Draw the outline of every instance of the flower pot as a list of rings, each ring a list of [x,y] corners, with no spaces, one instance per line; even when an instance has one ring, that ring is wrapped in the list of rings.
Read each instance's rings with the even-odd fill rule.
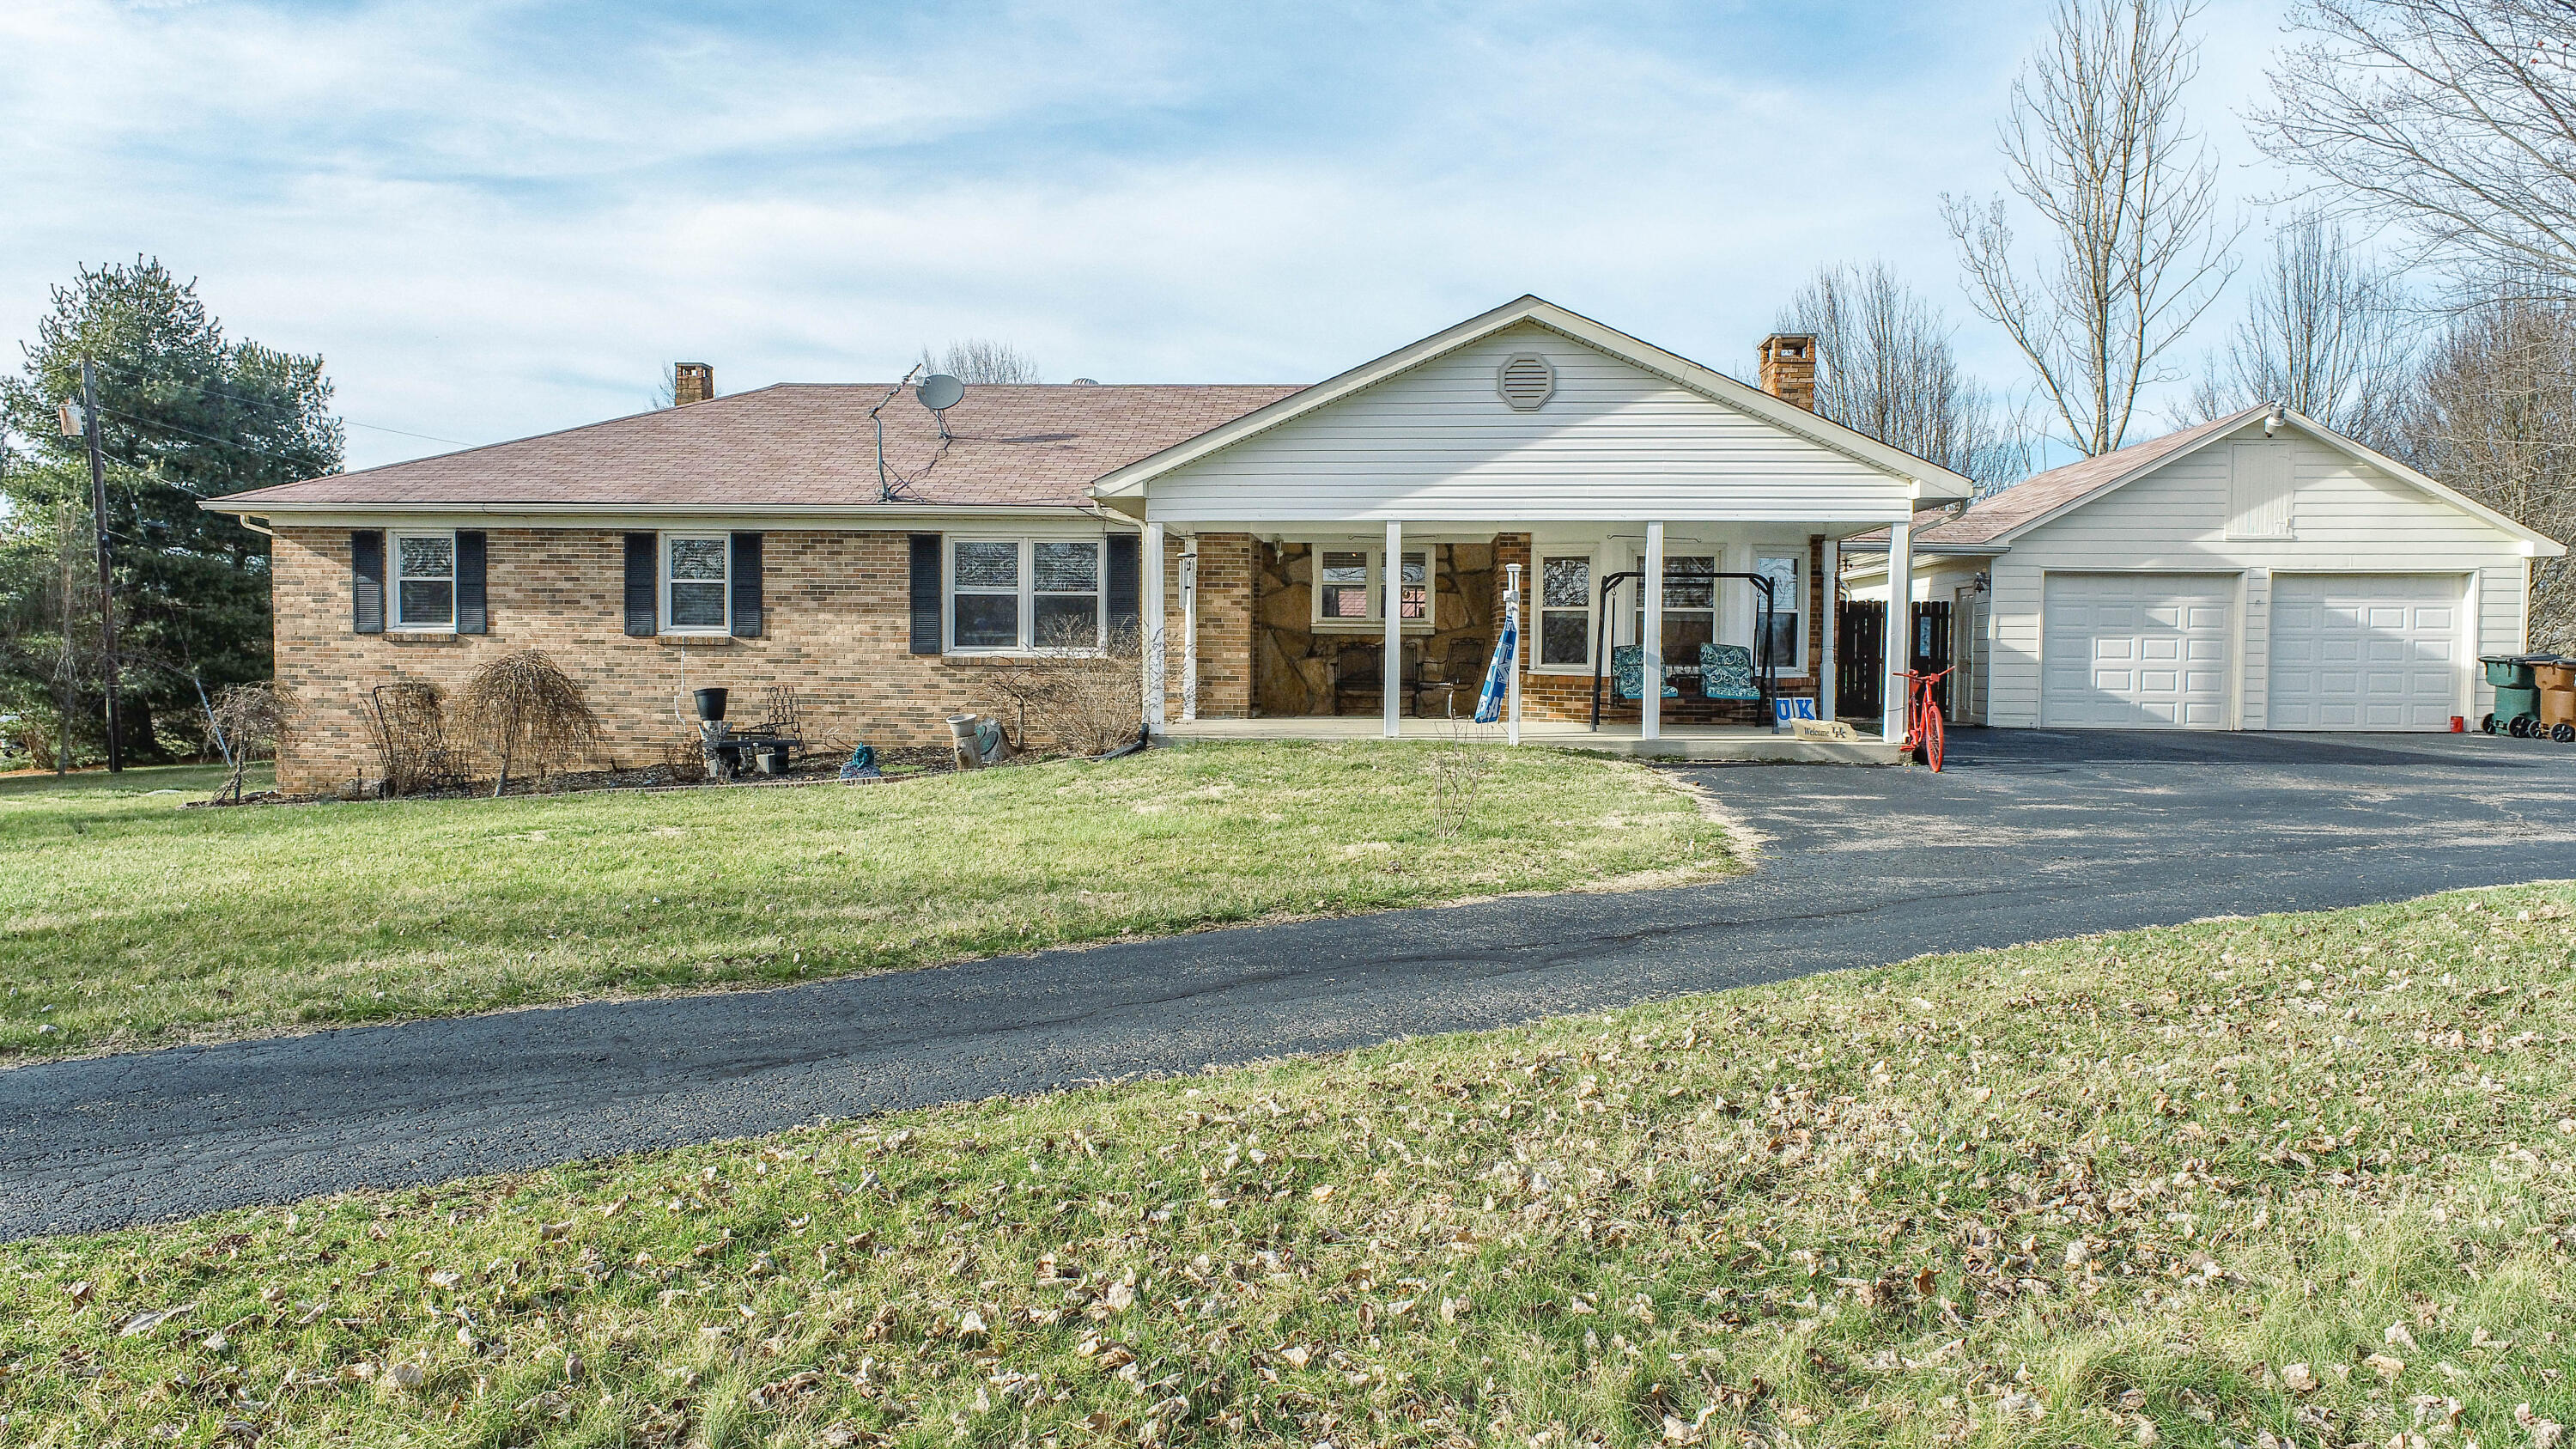
[[[705,687],[694,690],[695,707],[700,720],[709,722],[722,721],[726,716],[728,689],[721,687]]]

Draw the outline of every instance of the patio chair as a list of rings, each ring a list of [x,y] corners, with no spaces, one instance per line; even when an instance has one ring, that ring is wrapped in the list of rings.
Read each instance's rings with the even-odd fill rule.
[[[1622,701],[1640,701],[1643,696],[1643,651],[1640,645],[1612,646],[1610,653],[1611,673],[1615,698]],[[1678,699],[1681,692],[1667,680],[1662,682],[1661,698]]]
[[[1704,698],[1712,700],[1759,701],[1762,695],[1755,673],[1752,652],[1747,646],[1727,644],[1705,643],[1700,646],[1700,666]]]
[[[784,685],[768,687],[764,693],[764,717],[757,723],[746,728],[742,733],[767,736],[788,741],[801,749],[804,743],[801,725],[801,710],[794,687]]]

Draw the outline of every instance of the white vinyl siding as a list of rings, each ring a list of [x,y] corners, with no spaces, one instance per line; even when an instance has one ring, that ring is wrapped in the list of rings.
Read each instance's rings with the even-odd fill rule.
[[[2239,540],[2287,538],[2293,536],[2292,515],[2298,443],[2290,440],[2232,442],[2227,449],[2230,466],[2230,503],[2226,537]]]
[[[2343,575],[2277,575],[2273,578],[2269,661],[2268,724],[2273,729],[2440,731],[2465,710],[2462,637],[2465,577],[2421,574]]]
[[[1542,327],[1516,326],[1218,451],[1154,481],[1148,492],[1149,518],[1168,521],[1404,520],[1409,521],[1777,520],[1800,523],[1876,523],[1907,511],[1908,481]],[[1544,355],[1556,370],[1555,390],[1542,408],[1516,411],[1496,391],[1497,368],[1522,352]]]
[[[2219,440],[2012,540],[2009,553],[1981,563],[1992,575],[1993,630],[1988,668],[1988,722],[2002,727],[2040,723],[2043,586],[2048,572],[2135,570],[2242,575],[2232,663],[2234,712],[2240,728],[2267,728],[2273,574],[2440,573],[2475,579],[2462,629],[2462,657],[2519,650],[2524,636],[2524,583],[2529,564],[2519,540],[2474,516],[2309,438],[2277,439],[2292,450],[2294,537],[2253,540],[2226,537],[2234,506],[2232,443],[2263,440],[2257,421],[2234,440]],[[2472,716],[2490,707],[2491,693],[2464,662],[2463,683]]]

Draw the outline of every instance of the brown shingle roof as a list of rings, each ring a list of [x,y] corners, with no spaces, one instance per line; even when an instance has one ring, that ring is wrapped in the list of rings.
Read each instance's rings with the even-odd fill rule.
[[[873,431],[867,415],[890,386],[881,384],[785,384],[485,447],[231,495],[221,506],[463,504],[563,506],[677,505],[843,507],[880,501]],[[1061,385],[973,385],[947,418],[952,439],[943,447],[934,418],[906,392],[885,405],[886,459],[902,502],[968,505],[1075,505],[1097,477],[1301,390],[1291,385]]]
[[[2265,404],[2225,417],[2044,472],[1977,502],[1955,515],[1938,509],[1915,515],[1914,547],[1991,544],[2018,528],[2118,482],[2262,414]],[[1848,541],[1863,548],[1886,545],[1888,534],[1881,528]]]

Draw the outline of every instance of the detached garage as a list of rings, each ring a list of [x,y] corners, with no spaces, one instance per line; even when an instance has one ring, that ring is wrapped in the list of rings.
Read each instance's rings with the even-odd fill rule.
[[[2035,727],[2329,730],[2447,730],[2454,715],[2473,722],[2491,706],[2476,656],[2523,650],[2531,561],[2563,553],[2562,545],[2292,412],[2255,409],[2049,472],[1968,507],[1917,514],[1911,525],[1848,541],[1845,580],[1855,598],[1885,598],[1891,556],[1915,601],[1951,604],[1948,655],[1961,669],[1951,711],[1960,722]]]

